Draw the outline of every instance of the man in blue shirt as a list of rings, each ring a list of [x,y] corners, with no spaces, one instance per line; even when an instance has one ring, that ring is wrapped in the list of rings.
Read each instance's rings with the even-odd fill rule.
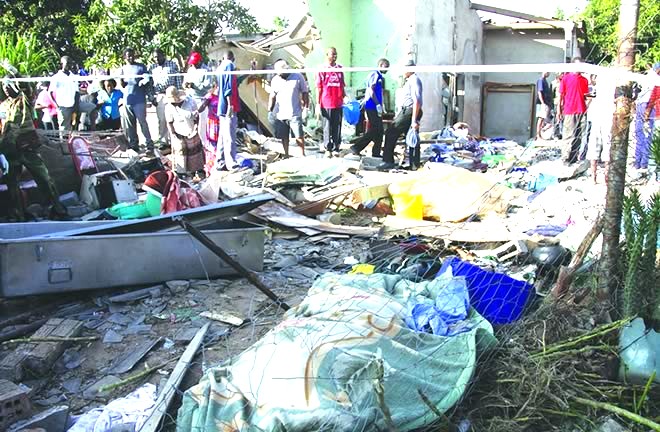
[[[139,124],[141,133],[144,137],[148,153],[152,153],[154,145],[149,130],[146,118],[146,95],[151,83],[151,79],[148,74],[148,70],[144,64],[136,62],[135,57],[135,51],[128,47],[124,52],[125,65],[121,68],[120,73],[122,77],[120,81],[123,88],[124,98],[124,103],[121,116],[122,124],[122,128],[128,140],[129,148],[139,152],[139,141],[137,133],[137,125]]]
[[[384,131],[382,117],[384,111],[383,106],[383,95],[384,77],[390,65],[388,59],[382,58],[377,63],[378,69],[371,72],[367,79],[365,97],[362,102],[369,123],[369,127],[366,133],[355,142],[350,148],[350,151],[357,156],[370,142],[374,143],[372,150],[372,157],[381,157],[381,149]]]
[[[537,119],[536,132],[536,140],[542,139],[541,137],[541,133],[545,125],[551,121],[551,114],[554,102],[551,88],[547,80],[549,73],[544,71],[536,83],[536,115]]]

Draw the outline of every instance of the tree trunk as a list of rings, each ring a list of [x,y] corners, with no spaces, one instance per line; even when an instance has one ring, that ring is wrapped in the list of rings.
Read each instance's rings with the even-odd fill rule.
[[[603,244],[599,275],[598,296],[601,300],[608,300],[620,285],[621,277],[619,242],[624,193],[629,130],[631,113],[635,111],[632,96],[632,84],[628,82],[617,89],[616,110],[613,118],[612,137],[609,168],[607,178],[606,208],[604,213]],[[632,70],[635,60],[635,45],[639,7],[639,0],[621,0],[619,22],[619,48],[617,58],[617,68],[624,70]]]

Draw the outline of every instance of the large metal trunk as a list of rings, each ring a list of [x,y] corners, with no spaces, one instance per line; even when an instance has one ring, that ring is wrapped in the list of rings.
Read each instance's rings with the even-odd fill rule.
[[[125,225],[130,231],[126,233],[118,232],[123,227],[115,222],[51,222],[12,224],[0,224],[0,297],[10,297],[156,283],[177,279],[205,279],[234,274],[234,270],[184,231],[175,231],[159,226],[160,230],[153,232],[130,232],[164,223],[165,216],[140,223],[131,222]],[[227,208],[215,209],[215,219],[210,215],[214,211],[203,210],[197,214],[208,213],[200,227],[204,233],[245,267],[254,271],[262,271],[264,248],[264,227],[218,215],[218,210],[227,214]],[[258,200],[243,209],[249,209],[260,204]],[[197,216],[186,210],[191,219]]]

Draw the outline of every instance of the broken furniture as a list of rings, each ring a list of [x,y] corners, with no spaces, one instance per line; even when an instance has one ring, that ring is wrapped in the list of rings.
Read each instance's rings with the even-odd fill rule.
[[[7,224],[0,226],[0,296],[9,297],[144,284],[153,284],[167,280],[212,278],[235,273],[233,268],[191,238],[174,220],[179,216],[185,217],[190,223],[200,227],[209,238],[221,246],[243,266],[254,271],[262,270],[264,247],[264,227],[233,219],[273,199],[268,193],[136,221],[44,223],[24,224]]]

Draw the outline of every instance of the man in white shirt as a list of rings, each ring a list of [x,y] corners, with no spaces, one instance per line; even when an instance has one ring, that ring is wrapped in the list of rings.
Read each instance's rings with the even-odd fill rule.
[[[292,131],[304,157],[305,154],[303,124],[303,108],[307,109],[309,105],[309,92],[308,85],[304,77],[299,73],[283,73],[280,71],[290,68],[285,60],[279,60],[275,63],[274,68],[277,74],[271,81],[271,91],[269,101],[269,111],[275,113],[275,120],[274,124],[276,137],[282,140],[283,148],[287,158],[289,155],[289,145],[290,135]]]
[[[73,60],[68,56],[61,57],[61,68],[53,77],[50,84],[49,91],[57,105],[60,113],[60,130],[71,131],[72,129],[74,115],[77,111],[79,103],[79,83],[76,79],[78,76],[73,72],[74,64]]]

